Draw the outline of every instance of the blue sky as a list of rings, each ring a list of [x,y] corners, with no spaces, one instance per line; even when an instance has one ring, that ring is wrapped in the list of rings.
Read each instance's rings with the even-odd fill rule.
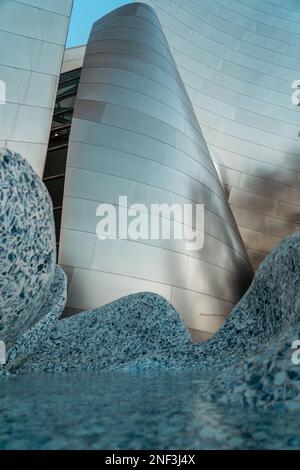
[[[107,13],[120,6],[127,3],[131,3],[132,0],[74,0],[74,3],[69,32],[67,43],[67,47],[73,47],[79,45],[86,44],[93,23],[98,19]]]

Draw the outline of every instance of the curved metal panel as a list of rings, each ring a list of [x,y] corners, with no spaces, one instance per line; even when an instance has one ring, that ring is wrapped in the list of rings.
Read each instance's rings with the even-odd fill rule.
[[[0,105],[0,146],[9,148],[23,155],[30,163],[39,175],[42,177],[47,149],[58,82],[67,34],[69,21],[73,0],[63,0],[53,2],[49,0],[5,0],[0,2],[0,80],[6,83],[6,105]]]
[[[191,330],[211,333],[218,329],[251,280],[252,272],[243,244],[197,120],[156,15],[150,7],[142,4],[131,4],[114,11],[94,24],[87,47],[74,111],[68,152],[60,247],[60,262],[69,276],[68,310],[74,312],[102,305],[124,295],[142,291],[156,292],[170,300],[181,313],[187,325]],[[188,251],[181,240],[98,240],[96,236],[96,209],[99,203],[110,203],[117,207],[120,195],[128,196],[128,204],[141,203],[148,205],[154,203],[205,204],[205,236],[204,249],[197,251]]]
[[[84,58],[86,49],[85,45],[81,46],[79,46],[66,49],[64,54],[61,73],[66,73],[79,68],[82,68]]]
[[[299,111],[291,102],[292,82],[300,79],[300,4],[293,0],[270,1],[260,0],[145,0],[157,13],[179,71],[185,85],[212,156],[229,194],[229,201],[254,267],[255,268],[280,239],[297,230],[300,208],[300,179]]]

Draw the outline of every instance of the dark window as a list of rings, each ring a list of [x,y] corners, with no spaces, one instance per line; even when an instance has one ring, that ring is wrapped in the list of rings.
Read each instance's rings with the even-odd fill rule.
[[[55,106],[45,166],[43,179],[52,199],[53,205],[56,234],[57,250],[59,245],[64,187],[67,155],[70,131],[76,97],[81,73],[81,69],[77,69],[60,75],[60,78]]]

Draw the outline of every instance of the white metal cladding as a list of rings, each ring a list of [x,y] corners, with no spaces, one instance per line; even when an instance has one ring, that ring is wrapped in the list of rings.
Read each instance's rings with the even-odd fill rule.
[[[0,0],[0,79],[6,83],[7,101],[5,105],[0,105],[0,146],[10,148],[22,154],[31,164],[38,174],[42,176],[47,149],[56,95],[58,79],[60,72],[73,0]]]
[[[61,73],[65,73],[82,67],[86,49],[86,45],[82,45],[84,46],[79,46],[66,49],[64,54]]]
[[[252,270],[235,222],[191,104],[154,11],[146,5],[131,4],[114,11],[95,23],[87,46],[73,118],[68,153],[59,260],[69,277],[68,309],[75,312],[99,306],[125,295],[142,291],[156,292],[170,300],[181,313],[188,327],[192,330],[212,333],[217,330],[241,296],[252,277]],[[109,240],[101,241],[96,238],[96,208],[100,202],[117,204],[119,195],[128,195],[128,204],[136,203],[201,203],[205,203],[205,247],[198,252],[187,251],[181,241],[173,240]]]
[[[297,230],[296,222],[300,222],[300,140],[298,134],[300,127],[300,111],[291,102],[292,82],[300,79],[300,2],[295,0],[144,0],[156,11],[198,119],[210,151],[223,181],[227,185],[230,204],[254,267],[258,265],[268,252],[286,235]]]

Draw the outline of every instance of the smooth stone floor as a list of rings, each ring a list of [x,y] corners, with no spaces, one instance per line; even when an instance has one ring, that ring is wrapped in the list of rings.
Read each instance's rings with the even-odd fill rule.
[[[199,371],[180,371],[151,370],[140,372],[104,371],[79,371],[75,373],[23,375],[1,383],[0,396],[2,416],[0,430],[0,449],[68,449],[136,449],[296,449],[300,448],[299,424],[300,412],[287,412],[261,408],[256,409],[235,403],[226,405],[210,400],[206,395],[207,387]]]

